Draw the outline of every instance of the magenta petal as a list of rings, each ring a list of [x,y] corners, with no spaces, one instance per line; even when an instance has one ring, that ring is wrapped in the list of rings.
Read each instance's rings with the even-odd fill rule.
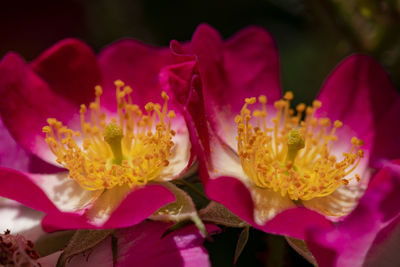
[[[182,113],[185,118],[188,128],[192,145],[192,149],[197,149],[197,144],[200,139],[204,151],[209,151],[208,129],[205,112],[205,108],[202,90],[201,80],[197,72],[197,62],[194,60],[190,60],[185,62],[167,66],[162,69],[159,75],[160,83],[162,88],[173,96],[173,100]],[[202,151],[199,151],[195,154],[202,153]],[[182,57],[186,57],[183,54]]]
[[[255,224],[253,216],[254,204],[251,195],[249,191],[242,182],[235,178],[231,177],[220,177],[216,179],[209,179],[205,186],[206,193],[211,199],[222,204],[231,211],[245,221],[252,224]]]
[[[14,53],[8,53],[0,63],[0,114],[6,127],[14,138],[22,147],[31,152],[48,161],[52,160],[53,156],[44,140],[44,136],[42,132],[42,128],[46,123],[47,118],[54,117],[65,122],[69,121],[78,108],[77,106],[73,105],[65,99],[55,94],[48,85],[29,68],[21,57]]]
[[[50,232],[62,230],[77,229],[97,229],[100,228],[90,223],[86,217],[82,213],[65,212],[58,211],[50,213],[43,218],[42,223],[42,227],[46,232]]]
[[[143,220],[147,218],[160,208],[165,205],[176,200],[174,194],[167,189],[163,186],[159,185],[148,185],[146,186],[135,190],[130,193],[121,203],[110,216],[102,228],[117,228],[130,226],[138,223]]]
[[[188,267],[203,266],[210,266],[207,252],[202,245],[204,240],[198,229],[193,225],[188,226],[168,234],[163,237],[163,235],[172,224],[150,221],[146,221],[135,226],[117,231],[116,235],[118,239],[118,245],[119,251],[116,266],[146,266],[150,267],[155,266],[184,266]],[[218,228],[212,225],[207,225],[207,230],[209,233],[216,232]]]
[[[232,147],[234,140],[234,117],[239,114],[246,97],[256,97],[260,95],[266,95],[271,102],[280,98],[279,65],[279,60],[276,46],[270,35],[264,29],[257,27],[249,27],[241,31],[224,43],[221,37],[217,31],[207,25],[200,25],[197,29],[193,36],[191,46],[192,51],[197,57],[199,73],[202,84],[206,113],[212,128],[223,141]]]
[[[16,169],[22,171],[27,171],[29,164],[29,155],[12,137],[7,129],[4,125],[0,117],[0,166],[5,167]]]
[[[41,188],[27,175],[21,172],[5,168],[0,168],[0,179],[1,183],[0,192],[0,196],[12,199],[36,210],[42,211],[47,214],[42,221],[42,226],[45,231],[53,231],[63,229],[96,228],[97,227],[89,223],[86,217],[81,215],[83,213],[62,212],[56,207]]]
[[[381,266],[397,266],[400,261],[400,255],[398,249],[398,244],[400,244],[400,217],[397,217],[397,219],[393,221],[387,226],[379,232],[374,241],[367,254],[364,266],[368,267]]]
[[[378,63],[368,56],[360,55],[354,55],[343,60],[327,79],[324,84],[318,98],[322,103],[322,107],[318,113],[327,116],[333,120],[340,120],[346,125],[356,132],[358,138],[364,139],[367,149],[372,149],[373,158],[375,150],[389,154],[392,156],[400,157],[400,147],[399,142],[394,142],[398,137],[400,133],[400,116],[394,113],[399,111],[400,98],[392,84],[388,75],[384,69]],[[380,122],[385,119],[385,123]]]
[[[161,95],[161,89],[158,83],[158,76],[160,69],[168,63],[172,61],[171,55],[169,54],[168,50],[147,45],[131,39],[124,39],[114,43],[102,50],[98,57],[103,78],[104,94],[102,101],[108,108],[115,110],[115,90],[114,81],[118,79],[122,80],[126,84],[133,88],[132,96],[135,103],[143,106],[148,102],[162,103]]]
[[[316,226],[321,227],[331,227],[331,222],[321,215],[313,211],[303,208],[288,209],[278,214],[264,225],[258,225],[254,219],[254,204],[249,190],[238,179],[231,177],[220,177],[218,178],[209,180],[206,185],[206,193],[211,199],[222,204],[239,217],[250,224],[254,227],[267,232],[276,234],[289,236],[300,239],[305,239],[308,228]]]
[[[45,212],[45,213],[58,211],[54,204],[50,201],[46,194],[31,180],[28,176],[21,172],[14,170],[0,167],[0,196],[12,199],[17,201],[27,206],[37,210]]]
[[[306,239],[312,252],[321,266],[360,266],[366,261],[368,261],[367,254],[374,255],[374,249],[378,249],[383,246],[390,245],[385,243],[388,239],[382,237],[381,231],[388,232],[387,226],[394,221],[399,222],[400,208],[398,204],[400,201],[400,160],[388,165],[380,171],[372,181],[369,187],[356,208],[344,221],[339,223],[336,227],[330,229],[310,228]],[[396,227],[390,227],[389,230],[394,231]],[[383,236],[387,236],[386,232]]]
[[[112,212],[109,219],[102,225],[96,225],[89,221],[84,210],[73,212],[63,212],[59,211],[50,213],[45,216],[42,222],[43,229],[48,232],[65,229],[80,229],[84,228],[93,229],[101,229],[118,228],[131,226],[140,222],[147,218],[161,207],[175,200],[174,194],[163,186],[159,185],[149,185],[135,190],[128,194],[118,207]]]
[[[50,86],[52,91],[78,105],[87,103],[94,98],[94,86],[100,83],[101,79],[100,75],[100,71],[95,54],[85,43],[75,39],[66,39],[59,42],[48,49],[35,60],[31,64],[32,70],[45,81]]]
[[[322,215],[318,213],[302,207],[297,208],[289,209],[282,212],[278,214],[264,225],[260,226],[255,225],[255,227],[264,231],[265,232],[288,236],[299,239],[306,239],[307,230],[314,227],[327,228],[331,228],[333,224]]]
[[[208,25],[200,25],[197,29],[192,39],[192,48],[198,59],[200,74],[203,82],[205,99],[208,104],[213,104],[222,109],[226,104],[235,115],[239,112],[244,103],[244,98],[249,97],[257,96],[264,94],[272,101],[279,99],[281,93],[279,71],[279,59],[276,45],[271,36],[264,29],[257,27],[249,27],[239,32],[229,40],[223,43],[219,34]]]

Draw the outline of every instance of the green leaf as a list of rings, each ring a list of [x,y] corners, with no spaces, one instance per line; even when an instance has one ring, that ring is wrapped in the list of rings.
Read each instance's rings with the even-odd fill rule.
[[[60,231],[51,233],[44,235],[41,237],[35,242],[34,249],[39,253],[40,257],[44,257],[61,250],[65,248],[75,232],[75,231],[70,230],[72,231]]]
[[[246,227],[249,225],[230,211],[224,206],[216,202],[212,201],[211,201],[207,207],[199,211],[200,218],[204,221],[212,222],[213,223],[226,226],[229,227],[239,228]]]
[[[249,235],[249,228],[251,227],[246,227],[241,231],[236,247],[234,257],[234,263],[235,265],[237,261],[244,249],[248,241]]]
[[[162,221],[168,221],[179,222],[187,220],[192,220],[201,232],[207,237],[206,229],[197,212],[194,204],[190,196],[184,191],[180,189],[172,183],[167,182],[162,184],[167,188],[174,194],[176,199],[175,201],[164,206],[154,213],[150,218],[150,219]]]
[[[67,262],[71,257],[84,252],[94,247],[114,232],[113,228],[112,230],[77,230],[72,237],[70,241],[64,251],[60,256],[57,263],[56,267],[64,267]]]
[[[289,237],[285,237],[286,240],[292,248],[302,256],[308,261],[315,266],[319,266],[318,265],[315,258],[309,249],[305,241],[302,240]]]

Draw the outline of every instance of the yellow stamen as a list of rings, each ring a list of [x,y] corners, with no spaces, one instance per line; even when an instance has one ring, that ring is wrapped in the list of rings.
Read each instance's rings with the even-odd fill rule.
[[[158,178],[165,167],[169,165],[169,159],[172,154],[171,150],[174,145],[172,141],[175,131],[171,129],[171,120],[175,117],[175,113],[167,109],[168,96],[165,92],[161,93],[165,103],[162,107],[158,104],[151,103],[145,104],[145,113],[136,105],[132,104],[132,89],[121,81],[115,80],[118,118],[107,119],[107,115],[100,110],[100,97],[102,93],[102,86],[95,86],[96,99],[87,107],[81,104],[80,115],[81,131],[74,131],[64,126],[61,122],[51,118],[47,121],[49,125],[44,127],[42,131],[46,133],[46,140],[51,150],[57,156],[57,162],[69,170],[71,178],[75,180],[83,187],[89,190],[109,189],[115,186],[127,184],[131,187],[141,185]]]
[[[257,187],[270,188],[277,192],[294,200],[308,200],[313,198],[326,196],[332,193],[341,185],[347,185],[352,178],[347,177],[356,169],[364,155],[360,147],[364,143],[354,136],[351,141],[352,146],[348,152],[343,153],[343,159],[339,162],[331,152],[333,144],[337,139],[335,133],[338,128],[342,127],[342,122],[336,121],[332,124],[328,118],[318,118],[314,116],[316,110],[323,104],[317,100],[309,107],[301,103],[296,107],[297,115],[290,107],[290,102],[293,98],[292,92],[287,92],[282,99],[275,102],[276,114],[272,119],[267,120],[266,104],[267,100],[265,96],[260,96],[258,99],[263,109],[251,112],[247,107],[256,102],[256,98],[247,98],[240,114],[235,119],[238,126],[238,151],[243,169]],[[355,177],[358,182],[360,178],[356,173]],[[256,124],[252,125],[253,116]],[[269,120],[273,124],[268,127]],[[304,121],[301,119],[305,113]]]

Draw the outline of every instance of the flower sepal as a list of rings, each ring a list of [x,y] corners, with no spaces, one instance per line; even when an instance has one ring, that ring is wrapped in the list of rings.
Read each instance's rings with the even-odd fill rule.
[[[306,241],[299,239],[294,238],[287,236],[285,236],[285,238],[287,242],[293,249],[314,266],[318,266],[317,262],[314,256],[308,247]]]
[[[85,230],[77,230],[71,238],[66,247],[63,251],[58,259],[56,267],[63,267],[66,265],[70,258],[74,256],[84,252],[95,247],[96,246],[108,237],[114,233],[114,229],[99,230]]]
[[[184,191],[180,189],[172,183],[166,182],[162,184],[167,188],[167,189],[173,193],[175,197],[175,201],[164,206],[158,210],[151,216],[149,218],[156,221],[173,222],[179,223],[187,220],[191,220],[201,232],[203,235],[207,236],[207,232],[204,224],[197,213],[195,205],[192,200],[190,196]]]
[[[200,210],[199,212],[200,218],[204,221],[210,222],[214,223],[218,225],[223,225],[227,227],[242,228],[249,227],[249,224],[242,220],[221,204],[213,201],[211,201],[205,208]]]

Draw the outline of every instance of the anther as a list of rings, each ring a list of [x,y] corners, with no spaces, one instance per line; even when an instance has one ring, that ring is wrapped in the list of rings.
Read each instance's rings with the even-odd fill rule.
[[[292,92],[291,91],[287,91],[289,92],[286,92],[283,98],[286,100],[292,100],[293,98],[294,97]]]
[[[165,91],[162,91],[161,95],[164,100],[169,100],[169,97]]]
[[[267,102],[267,97],[264,95],[260,95],[258,99],[261,104],[266,104]]]
[[[339,128],[342,127],[343,123],[341,121],[337,120],[335,120],[334,125],[335,128]]]
[[[123,81],[119,80],[115,80],[117,81],[114,81],[114,85],[119,88],[123,87],[125,85]]]
[[[254,104],[256,102],[256,98],[254,97],[250,97],[252,98],[246,98],[245,101],[247,104]]]
[[[320,108],[322,105],[322,103],[318,100],[314,100],[312,104],[314,108]]]
[[[103,93],[102,88],[100,85],[96,85],[98,86],[95,86],[95,95],[98,96],[102,95],[102,91]]]

